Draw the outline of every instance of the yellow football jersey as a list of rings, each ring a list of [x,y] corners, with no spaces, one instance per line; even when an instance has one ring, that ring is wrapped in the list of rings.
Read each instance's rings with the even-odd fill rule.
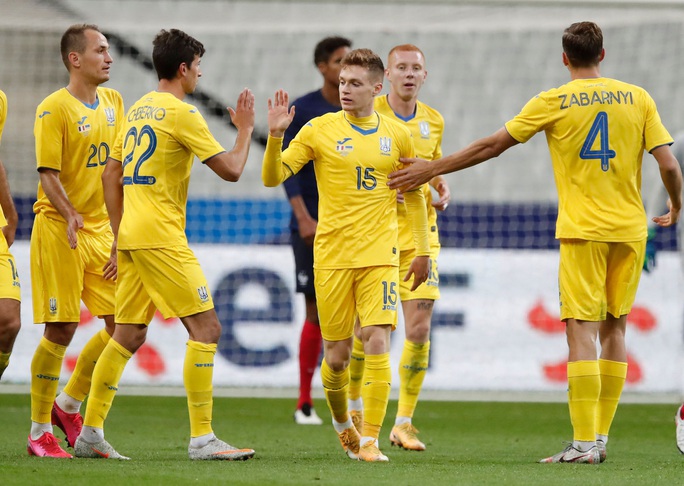
[[[388,95],[375,97],[375,108],[379,113],[405,124],[411,132],[415,147],[416,157],[428,160],[436,160],[442,157],[441,145],[444,127],[444,119],[438,111],[418,100],[415,112],[412,116],[405,118],[395,113],[389,104]],[[428,215],[429,247],[434,248],[440,246],[437,224],[437,214],[435,209],[432,205],[432,192],[428,183],[422,187],[426,201]],[[398,204],[398,223],[399,245],[400,250],[414,249],[414,242],[410,225],[407,220],[406,209],[403,204]]]
[[[358,268],[386,265],[398,266],[396,192],[387,186],[388,174],[400,168],[399,158],[415,156],[414,144],[407,128],[375,112],[371,116],[357,119],[341,111],[315,118],[305,125],[282,154],[281,159],[283,165],[280,180],[300,170],[308,161],[313,160],[320,197],[318,223],[314,245],[314,268],[325,269]]]
[[[122,97],[116,90],[100,87],[97,90],[97,102],[92,105],[85,104],[70,94],[65,87],[48,96],[37,108],[34,129],[36,147],[37,167],[57,170],[68,199],[84,220],[84,231],[95,234],[108,230],[109,220],[104,202],[101,177],[106,162],[123,122],[124,111]],[[37,200],[34,206],[34,212],[44,214],[51,219],[64,220],[45,194],[39,182]]]
[[[128,250],[152,248],[164,248],[177,245],[188,245],[185,233],[187,196],[192,164],[196,155],[202,162],[226,150],[212,136],[205,120],[196,107],[180,100],[170,93],[152,91],[142,97],[128,111],[123,129],[112,151],[112,158],[123,163],[124,211],[118,234],[118,248]]]
[[[661,122],[655,103],[648,93],[640,87],[608,78],[576,79],[558,88],[543,92],[528,102],[519,114],[504,125],[510,135],[523,144],[539,131],[545,131],[553,165],[559,200],[559,212],[555,237],[614,242],[637,241],[647,237],[646,217],[641,197],[641,173],[643,152],[674,142],[672,138]]]
[[[7,99],[5,93],[0,89],[0,141],[1,143],[3,131],[7,116]],[[0,209],[0,227],[3,227],[7,225],[7,222],[3,211],[1,206]]]

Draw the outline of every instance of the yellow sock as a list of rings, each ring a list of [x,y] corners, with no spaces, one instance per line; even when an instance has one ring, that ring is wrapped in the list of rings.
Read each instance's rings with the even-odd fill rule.
[[[7,353],[3,352],[0,351],[0,378],[1,378],[4,371],[8,366],[9,364],[9,360],[11,353]]]
[[[364,414],[363,435],[377,439],[379,438],[380,429],[385,416],[389,398],[391,383],[391,373],[389,352],[378,355],[366,355],[365,372],[363,383],[362,394],[364,406]]]
[[[596,421],[596,434],[601,435],[608,435],[613,420],[617,409],[619,400],[626,380],[628,365],[624,362],[619,362],[601,359],[599,361],[601,387],[597,410]]]
[[[365,367],[365,356],[363,342],[358,337],[354,336],[353,342],[353,346],[349,369],[350,371],[349,394],[349,399],[354,400],[358,400],[361,396],[362,381]]]
[[[333,417],[336,422],[343,423],[349,419],[347,403],[348,398],[349,380],[349,368],[339,372],[335,371],[328,365],[324,358],[321,365],[321,376],[327,403]]]
[[[51,412],[57,392],[59,378],[62,365],[66,350],[66,346],[59,345],[49,341],[43,336],[34,354],[31,365],[31,421],[42,424],[51,422]]]
[[[567,366],[568,386],[568,396],[570,415],[573,428],[573,441],[594,441],[596,433],[596,414],[599,396],[601,391],[601,384],[598,359],[589,361],[582,361],[568,362]]]
[[[397,416],[402,417],[412,417],[416,407],[418,399],[426,373],[428,366],[430,342],[420,344],[405,340],[399,367],[400,386]]]
[[[191,437],[198,437],[212,432],[213,392],[213,379],[214,359],[218,344],[209,344],[188,340],[186,348],[183,375],[184,384],[186,389],[191,431]]]
[[[92,374],[92,385],[84,419],[84,425],[102,429],[118,388],[118,384],[125,367],[132,355],[129,351],[114,340],[110,339],[97,361]]]
[[[98,359],[105,347],[111,337],[103,328],[90,339],[83,348],[79,356],[74,370],[68,382],[63,391],[71,397],[81,402],[84,401],[90,390],[92,376],[93,370]]]

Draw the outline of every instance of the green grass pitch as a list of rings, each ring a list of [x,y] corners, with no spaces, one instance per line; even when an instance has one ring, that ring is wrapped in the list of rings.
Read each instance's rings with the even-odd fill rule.
[[[257,452],[254,459],[246,462],[190,461],[187,457],[189,430],[185,399],[177,397],[118,396],[106,425],[106,437],[118,451],[131,457],[132,461],[41,459],[27,456],[26,442],[30,421],[30,403],[28,395],[0,395],[0,484],[7,485],[135,485],[139,484],[182,485],[192,484],[269,485],[500,485],[553,485],[574,484],[597,485],[671,485],[684,483],[684,458],[675,448],[673,416],[677,405],[621,404],[611,433],[607,461],[602,465],[536,464],[536,460],[563,449],[562,440],[572,438],[566,403],[521,403],[424,401],[419,404],[415,422],[428,449],[421,453],[404,451],[390,446],[387,439],[397,403],[391,401],[381,439],[381,446],[391,461],[385,464],[359,463],[346,459],[331,426],[296,426],[292,419],[293,400],[278,399],[216,398],[214,408],[214,429],[218,436],[238,447],[253,447]],[[319,399],[317,409],[328,424],[329,418],[324,402]]]

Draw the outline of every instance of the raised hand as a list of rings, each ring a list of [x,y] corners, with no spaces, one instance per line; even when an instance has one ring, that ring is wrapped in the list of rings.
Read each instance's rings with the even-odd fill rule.
[[[270,135],[274,137],[282,137],[294,118],[295,110],[295,106],[289,107],[289,97],[287,92],[281,89],[275,92],[274,99],[268,99],[268,123]]]
[[[227,108],[232,122],[238,130],[245,129],[253,129],[255,120],[254,101],[254,94],[246,87],[237,98],[236,109],[229,107]]]

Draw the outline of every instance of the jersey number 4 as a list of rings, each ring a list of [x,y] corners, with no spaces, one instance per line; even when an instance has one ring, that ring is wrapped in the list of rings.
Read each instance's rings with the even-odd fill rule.
[[[608,118],[606,112],[599,112],[596,116],[582,147],[579,155],[581,159],[588,160],[595,160],[597,159],[601,161],[601,169],[605,172],[609,171],[610,163],[610,159],[616,157],[616,152],[609,148]],[[599,140],[599,146],[597,150],[592,149],[597,139]]]

